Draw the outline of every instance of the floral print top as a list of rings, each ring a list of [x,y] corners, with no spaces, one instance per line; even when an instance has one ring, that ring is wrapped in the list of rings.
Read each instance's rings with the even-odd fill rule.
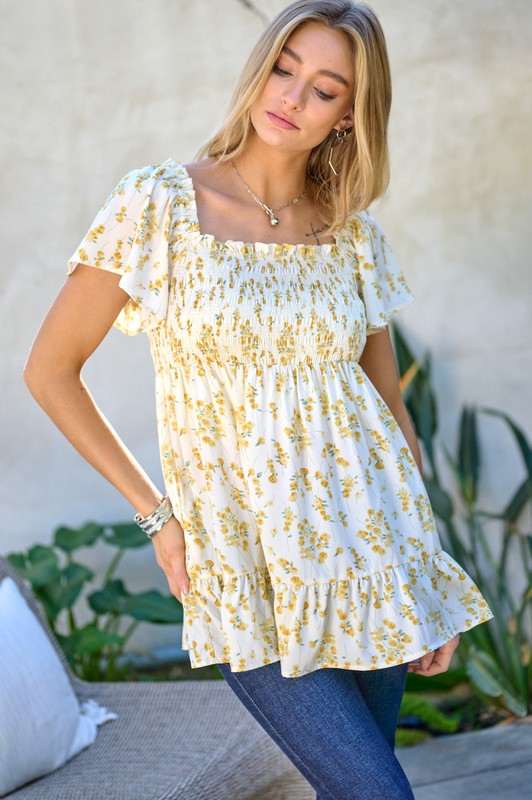
[[[192,588],[184,600],[182,647],[188,650],[192,668],[227,661],[233,671],[244,671],[279,660],[284,677],[296,677],[324,667],[369,670],[401,664],[439,647],[454,636],[494,617],[476,585],[453,558],[442,550],[425,487],[409,447],[394,417],[358,363],[368,335],[385,327],[391,315],[414,298],[376,220],[366,211],[352,215],[333,244],[311,245],[223,242],[200,232],[192,180],[181,162],[170,160],[127,173],[110,195],[68,265],[71,273],[79,262],[117,273],[130,298],[114,324],[127,334],[148,333],[155,368],[158,433],[166,490],[185,533],[187,569]]]

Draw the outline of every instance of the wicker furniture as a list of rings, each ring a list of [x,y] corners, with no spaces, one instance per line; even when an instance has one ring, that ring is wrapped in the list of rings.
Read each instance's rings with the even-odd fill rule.
[[[0,557],[0,580],[8,575],[13,578],[48,635],[59,655],[80,703],[90,698],[118,714],[118,718],[100,727],[95,743],[57,770],[5,796],[11,800],[314,800],[316,795],[312,788],[243,706],[223,680],[140,683],[90,683],[82,681],[72,673],[31,591],[7,562]]]

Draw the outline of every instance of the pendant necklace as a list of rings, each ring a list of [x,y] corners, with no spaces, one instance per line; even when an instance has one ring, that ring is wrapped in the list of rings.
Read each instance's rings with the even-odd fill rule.
[[[308,178],[306,175],[304,189],[300,195],[287,203],[275,209],[271,208],[262,202],[254,193],[244,180],[232,160],[230,161],[232,167],[244,187],[258,205],[265,211],[269,218],[271,227],[279,226],[279,220],[275,213],[296,203],[306,194],[308,187]]]

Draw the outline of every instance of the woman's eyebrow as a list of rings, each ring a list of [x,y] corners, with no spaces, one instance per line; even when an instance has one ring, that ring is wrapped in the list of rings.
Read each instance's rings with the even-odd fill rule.
[[[349,88],[349,84],[347,80],[341,75],[335,72],[328,70],[323,69],[318,71],[319,74],[332,78],[346,87]],[[284,46],[281,52],[285,53],[290,57],[294,59],[297,63],[302,64],[303,62],[301,58],[297,53],[286,46]]]

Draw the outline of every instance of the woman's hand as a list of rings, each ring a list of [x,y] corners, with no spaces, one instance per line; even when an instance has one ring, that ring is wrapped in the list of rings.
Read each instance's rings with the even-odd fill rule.
[[[190,586],[190,579],[187,573],[185,563],[185,543],[183,530],[176,517],[171,517],[158,533],[153,536],[152,541],[155,551],[157,562],[166,575],[171,593],[182,603],[182,596],[188,593]]]
[[[458,646],[461,634],[457,634],[455,637],[435,650],[428,653],[416,660],[409,662],[408,671],[422,676],[429,677],[447,671],[454,652]]]

